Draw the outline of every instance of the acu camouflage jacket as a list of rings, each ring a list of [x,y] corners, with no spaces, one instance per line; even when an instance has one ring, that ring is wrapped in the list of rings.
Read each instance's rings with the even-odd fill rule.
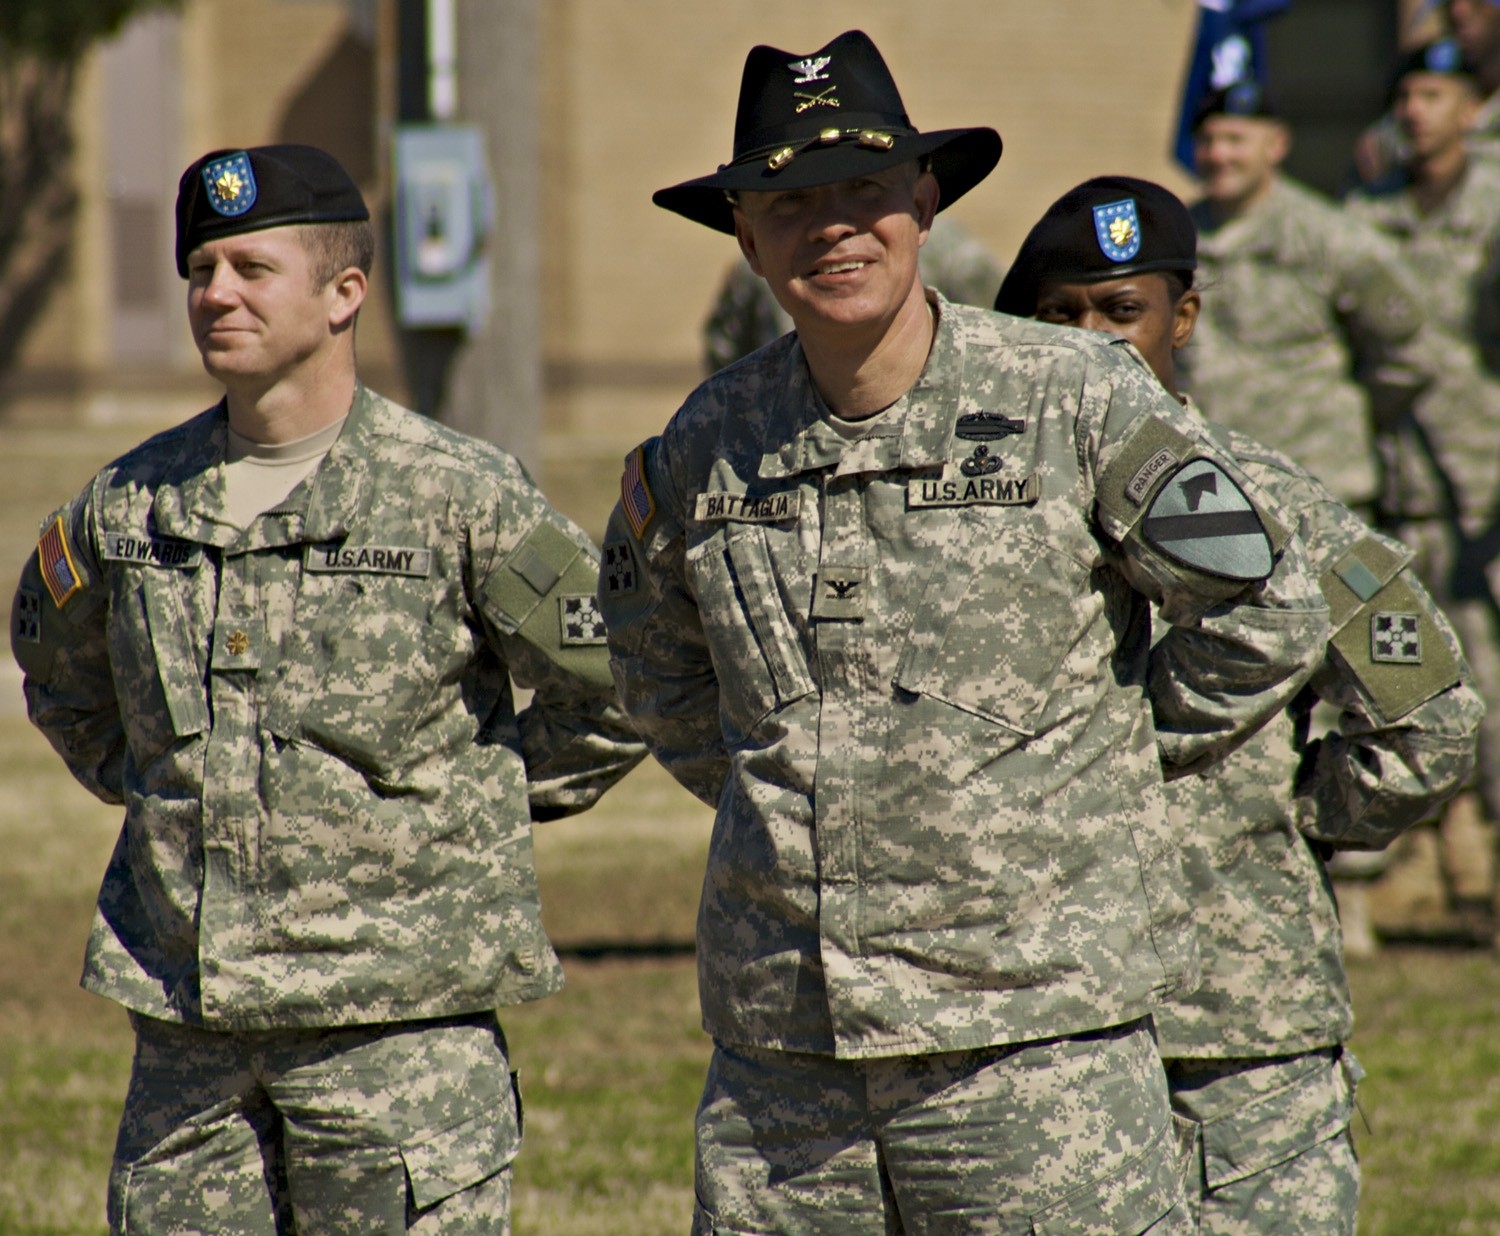
[[[851,441],[829,422],[795,337],[786,338],[708,380],[655,438],[631,456],[606,543],[600,594],[620,697],[658,759],[717,813],[697,928],[704,1027],[719,1041],[855,1057],[943,1051],[1077,1032],[1127,1021],[1193,979],[1194,961],[1178,848],[1163,805],[1162,764],[1183,772],[1220,756],[1289,700],[1322,650],[1327,614],[1299,544],[1274,528],[1280,515],[1125,347],[1097,337],[936,300],[941,323],[925,370],[913,389]],[[1220,500],[1250,494],[1280,550],[1268,582],[1250,587],[1191,568],[1150,542],[1142,527],[1185,484],[1198,489],[1210,471]],[[1178,626],[1152,651],[1147,598],[1160,601]]]
[[[1279,453],[1230,430],[1213,430],[1255,481],[1297,519],[1297,528],[1332,611],[1332,635],[1324,658],[1301,697],[1218,766],[1167,786],[1169,808],[1182,822],[1183,862],[1198,932],[1203,977],[1197,990],[1171,999],[1155,1016],[1164,1057],[1230,1058],[1280,1056],[1343,1043],[1353,1025],[1336,905],[1314,846],[1378,850],[1460,788],[1472,765],[1482,708],[1453,630],[1408,567],[1411,555],[1401,544],[1375,533],[1313,477]],[[1331,729],[1310,735],[1318,699],[1337,721]]]
[[[325,1025],[437,1017],[538,997],[560,987],[561,973],[540,925],[531,841],[531,821],[584,809],[643,753],[614,701],[593,597],[598,557],[585,536],[551,509],[510,456],[401,409],[360,388],[342,434],[311,478],[241,531],[225,518],[221,472],[227,424],[222,404],[114,461],[49,524],[22,577],[11,629],[31,715],[85,787],[126,809],[123,830],[103,882],[87,956],[84,985],[151,1017],[236,1029]],[[536,693],[518,715],[509,676]]]

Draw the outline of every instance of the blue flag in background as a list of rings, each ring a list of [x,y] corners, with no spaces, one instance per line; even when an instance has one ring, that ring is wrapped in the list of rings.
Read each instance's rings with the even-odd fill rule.
[[[1197,33],[1186,77],[1174,151],[1175,158],[1189,171],[1194,170],[1192,139],[1192,119],[1199,101],[1210,91],[1227,87],[1236,81],[1254,78],[1263,88],[1267,86],[1264,21],[1289,9],[1291,0],[1198,0],[1200,8]]]

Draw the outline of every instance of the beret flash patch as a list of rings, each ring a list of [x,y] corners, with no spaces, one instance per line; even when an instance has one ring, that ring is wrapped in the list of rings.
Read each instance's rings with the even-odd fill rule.
[[[238,217],[253,208],[258,195],[258,189],[247,152],[240,151],[212,160],[203,167],[201,173],[207,192],[208,203],[217,214],[227,217]]]

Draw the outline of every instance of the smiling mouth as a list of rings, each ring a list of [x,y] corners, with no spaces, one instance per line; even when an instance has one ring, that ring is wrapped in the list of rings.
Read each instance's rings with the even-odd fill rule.
[[[866,268],[870,263],[863,260],[846,260],[818,265],[810,273],[810,277],[815,277],[827,275],[835,275],[854,272]]]

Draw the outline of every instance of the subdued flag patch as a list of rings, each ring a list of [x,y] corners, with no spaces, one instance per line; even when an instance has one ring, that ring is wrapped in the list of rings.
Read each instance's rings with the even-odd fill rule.
[[[1141,526],[1146,540],[1179,563],[1218,577],[1249,582],[1267,579],[1275,565],[1269,537],[1254,507],[1233,480],[1213,461],[1201,458],[1188,461],[1161,487]]]
[[[38,543],[38,558],[43,579],[56,606],[60,609],[83,587],[82,578],[75,564],[62,516],[58,515],[44,531]]]
[[[621,504],[628,523],[638,540],[642,537],[656,511],[656,504],[645,475],[644,446],[637,446],[626,458],[621,480]]]

